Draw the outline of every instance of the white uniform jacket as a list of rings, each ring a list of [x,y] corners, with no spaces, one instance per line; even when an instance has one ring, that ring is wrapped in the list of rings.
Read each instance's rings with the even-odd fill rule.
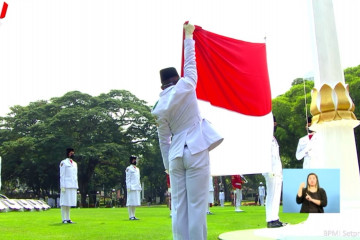
[[[316,145],[317,138],[317,134],[315,132],[310,140],[308,135],[306,135],[299,139],[298,145],[297,147],[296,156],[297,160],[300,160],[304,158],[303,167],[304,169],[309,168],[310,168],[311,160],[311,159],[315,159],[317,154],[316,151],[315,145]]]
[[[78,170],[77,167],[77,163],[74,161],[70,162],[70,160],[71,159],[67,158],[62,161],[61,162],[59,168],[60,166],[60,188],[67,188],[78,189],[78,178],[77,174]]]
[[[142,190],[140,180],[140,169],[133,165],[131,165],[127,167],[125,173],[126,171],[126,185],[127,189],[133,190],[137,190],[141,191]]]
[[[184,67],[184,77],[180,78],[176,85],[167,88],[161,92],[160,97],[152,112],[157,118],[159,142],[165,169],[169,169],[169,161],[174,160],[175,158],[183,156],[184,147],[186,144],[192,155],[200,152],[206,149],[211,150],[221,143],[223,139],[213,128],[209,122],[200,116],[195,89],[197,82],[197,72],[195,58],[195,41],[192,39],[184,39],[184,54],[185,58]]]

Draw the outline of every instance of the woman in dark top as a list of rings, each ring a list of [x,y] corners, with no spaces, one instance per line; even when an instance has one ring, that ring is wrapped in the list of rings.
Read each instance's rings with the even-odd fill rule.
[[[324,211],[323,207],[327,206],[327,198],[325,190],[322,188],[320,188],[318,178],[316,174],[314,173],[310,173],[307,178],[307,185],[305,189],[305,183],[301,183],[296,197],[296,201],[298,204],[302,204],[301,208],[300,213],[324,213]]]

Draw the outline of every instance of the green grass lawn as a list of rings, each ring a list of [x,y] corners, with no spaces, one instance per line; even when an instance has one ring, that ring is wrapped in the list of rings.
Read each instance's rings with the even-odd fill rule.
[[[144,206],[136,208],[136,216],[142,220],[129,222],[127,208],[93,208],[71,209],[71,219],[77,224],[61,224],[61,218],[60,209],[51,209],[47,211],[35,212],[10,212],[0,213],[0,240],[6,240],[29,239],[33,240],[52,239],[50,240],[61,239],[78,240],[97,239],[124,239],[128,240],[149,239],[172,239],[170,211],[166,206]],[[230,206],[220,207],[219,206],[210,208],[214,215],[208,215],[208,239],[218,239],[219,235],[225,232],[247,229],[263,228],[266,227],[265,216],[265,207],[257,206],[242,206],[241,208],[244,212],[235,212],[234,207]],[[286,213],[280,212],[280,219],[285,222],[295,224],[306,220],[308,214]]]

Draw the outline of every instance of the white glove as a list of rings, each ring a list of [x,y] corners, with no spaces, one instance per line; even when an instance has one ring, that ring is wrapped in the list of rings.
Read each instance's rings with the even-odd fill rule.
[[[193,38],[193,34],[195,27],[189,23],[188,24],[184,24],[183,26],[185,31],[185,37],[186,39],[190,38],[191,39]]]
[[[64,187],[62,187],[61,190],[61,192],[65,192],[66,191]]]
[[[169,172],[166,168],[165,173],[168,174],[169,174]]]

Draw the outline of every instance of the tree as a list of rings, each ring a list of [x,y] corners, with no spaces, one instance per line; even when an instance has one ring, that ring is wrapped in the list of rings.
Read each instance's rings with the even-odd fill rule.
[[[0,139],[2,144],[0,152],[4,160],[3,174],[4,182],[10,182],[16,179],[25,184],[35,192],[43,195],[59,189],[58,173],[59,169],[58,164],[65,156],[65,148],[70,146],[74,148],[79,170],[79,188],[82,198],[82,205],[86,200],[86,196],[94,187],[112,188],[116,185],[125,186],[124,170],[128,164],[129,155],[145,156],[147,160],[143,161],[144,167],[162,172],[162,168],[155,169],[147,166],[155,166],[154,159],[158,160],[161,156],[158,150],[154,150],[158,147],[155,122],[145,101],[140,100],[126,90],[113,90],[108,93],[95,97],[76,91],[67,93],[61,97],[53,98],[49,101],[40,101],[32,103],[25,107],[17,106],[12,107],[10,113],[5,117],[1,118]],[[149,179],[155,180],[155,171]]]
[[[296,161],[295,156],[298,140],[298,139],[306,134],[305,124],[307,123],[306,112],[307,111],[309,117],[311,115],[309,110],[311,101],[311,90],[315,84],[311,81],[306,81],[303,79],[298,78],[293,81],[292,89],[272,100],[273,111],[272,111],[277,121],[277,130],[275,135],[280,147],[280,152],[283,168],[300,168],[302,165],[300,161]]]
[[[345,78],[345,82],[349,85],[349,91],[351,98],[353,102],[356,107],[354,113],[357,118],[359,118],[360,114],[360,108],[359,110],[360,102],[360,65],[358,65],[358,66],[345,69],[344,74]],[[360,128],[358,127],[357,126],[354,130],[357,152],[359,168],[360,171],[360,158],[359,160],[360,152]]]

